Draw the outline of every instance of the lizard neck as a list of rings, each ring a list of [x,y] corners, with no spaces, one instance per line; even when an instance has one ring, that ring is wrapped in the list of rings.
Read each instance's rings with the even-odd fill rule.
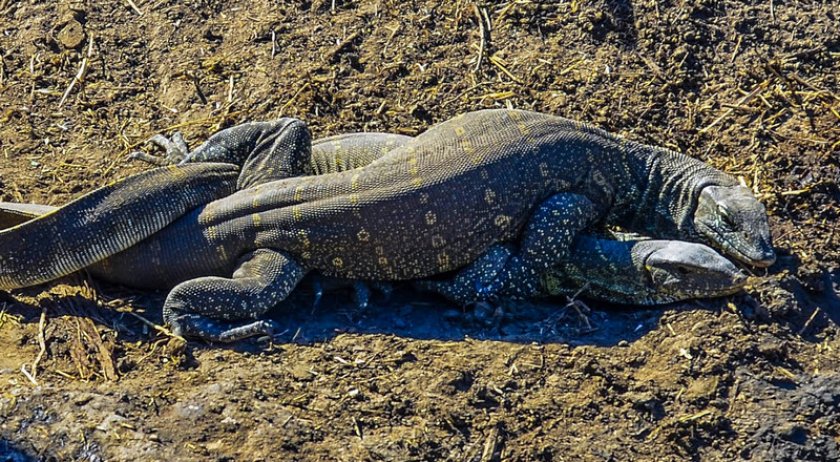
[[[633,231],[657,236],[662,239],[696,239],[700,237],[694,225],[693,219],[700,193],[706,186],[715,185],[728,186],[738,184],[735,178],[691,157],[663,148],[627,141],[626,148],[630,162],[632,179],[638,186],[632,190],[628,204],[629,216],[623,221]]]

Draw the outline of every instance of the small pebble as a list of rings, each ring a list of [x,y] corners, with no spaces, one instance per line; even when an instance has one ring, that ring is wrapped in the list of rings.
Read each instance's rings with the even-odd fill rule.
[[[67,22],[57,35],[58,41],[66,48],[71,49],[75,49],[81,46],[86,37],[82,24],[74,19]]]

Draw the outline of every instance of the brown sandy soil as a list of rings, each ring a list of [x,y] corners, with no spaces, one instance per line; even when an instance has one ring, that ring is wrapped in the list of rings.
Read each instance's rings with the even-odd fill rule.
[[[635,140],[675,148],[741,177],[769,208],[779,261],[737,297],[650,310],[567,306],[563,300],[533,305],[479,306],[464,312],[410,292],[361,312],[353,311],[345,293],[312,311],[305,293],[273,316],[289,329],[272,345],[250,341],[228,348],[193,342],[184,347],[136,317],[160,324],[161,295],[131,292],[80,276],[0,297],[0,460],[835,460],[840,457],[840,395],[838,177],[840,170],[840,9],[835,1],[514,1],[501,3],[364,1],[279,2],[142,0],[112,2],[0,0],[0,199],[60,204],[113,180],[148,168],[126,160],[126,154],[153,134],[180,128],[194,146],[220,128],[244,121],[294,115],[308,122],[316,137],[365,129],[413,134],[463,111],[506,106],[537,110],[590,122]]]

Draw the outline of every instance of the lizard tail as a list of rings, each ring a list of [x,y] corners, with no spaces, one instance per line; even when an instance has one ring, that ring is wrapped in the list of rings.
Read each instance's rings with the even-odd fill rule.
[[[52,212],[0,232],[0,289],[12,289],[44,283],[79,270],[130,247],[160,230],[194,208],[234,192],[239,170],[232,164],[210,163],[194,163],[150,170],[103,187],[85,195]]]

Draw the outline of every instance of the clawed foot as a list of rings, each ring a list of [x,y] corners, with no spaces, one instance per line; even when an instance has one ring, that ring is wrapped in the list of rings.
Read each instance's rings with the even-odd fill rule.
[[[435,292],[463,306],[469,305],[477,302],[495,300],[503,291],[506,281],[503,277],[505,266],[511,257],[513,250],[511,246],[498,244],[491,247],[481,256],[472,263],[458,272],[453,278],[440,280],[422,280],[413,282],[413,286],[420,290]]]
[[[273,336],[277,329],[277,324],[270,320],[261,320],[241,325],[215,321],[205,317],[191,314],[178,316],[169,320],[172,331],[177,335],[184,337],[196,338],[213,342],[230,343],[256,336]]]
[[[356,281],[353,285],[354,297],[356,308],[360,311],[364,310],[369,306],[369,302],[374,291],[382,295],[382,298],[386,301],[389,299],[394,290],[393,285],[387,282],[379,281],[364,282],[360,281]]]
[[[317,276],[311,280],[314,296],[313,305],[313,309],[318,307],[323,297],[325,291],[332,291],[352,287],[353,293],[353,297],[356,307],[360,311],[364,310],[369,306],[372,295],[372,290],[382,294],[384,299],[388,299],[391,295],[393,291],[393,286],[387,282],[375,281],[370,282],[356,281],[352,281],[321,276]]]
[[[172,135],[170,139],[161,134],[154,135],[146,142],[157,146],[165,151],[164,155],[149,154],[142,151],[135,151],[129,154],[129,159],[136,159],[153,165],[160,166],[173,165],[181,163],[188,157],[190,151],[181,133],[176,131]]]

